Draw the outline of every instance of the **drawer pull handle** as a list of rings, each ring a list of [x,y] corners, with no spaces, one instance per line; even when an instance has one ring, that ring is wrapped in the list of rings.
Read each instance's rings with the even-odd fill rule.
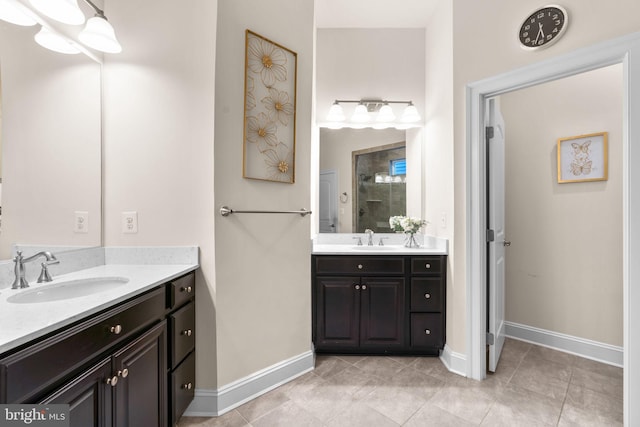
[[[192,330],[191,329],[181,330],[181,335],[189,336],[189,338],[192,334]]]
[[[116,376],[112,376],[114,377],[108,378],[106,379],[105,383],[110,386],[115,387],[118,381],[118,377]]]
[[[191,382],[187,383],[181,385],[181,389],[191,390],[193,386]]]
[[[428,329],[425,329],[425,333],[426,335],[430,335],[431,333],[432,332]]]
[[[125,368],[124,370],[118,372],[117,376],[124,378],[126,378],[128,375],[129,374],[128,369]]]
[[[357,268],[360,270],[364,269],[363,268],[363,265],[362,264],[358,264]]]
[[[367,288],[367,286],[366,285],[362,285],[362,290],[366,290]]]
[[[425,266],[426,269],[430,269],[431,268],[431,264],[427,263]]]
[[[360,289],[360,285],[355,285],[355,289],[358,290]]]
[[[180,290],[182,292],[191,293],[192,291],[192,287],[190,286],[186,286],[188,287],[181,287]]]
[[[431,297],[430,293],[425,293],[425,297],[426,299],[430,299]]]
[[[122,331],[122,326],[118,324],[119,325],[113,326],[110,328],[110,332],[117,335],[121,333]]]

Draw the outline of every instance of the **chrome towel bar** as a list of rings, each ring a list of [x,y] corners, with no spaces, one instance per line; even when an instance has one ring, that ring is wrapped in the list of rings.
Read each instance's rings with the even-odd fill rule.
[[[255,210],[234,210],[226,206],[221,206],[220,211],[221,215],[225,217],[233,213],[247,213],[270,214],[298,214],[303,217],[312,213],[312,211],[309,211],[303,208],[299,210],[295,211],[277,211]]]

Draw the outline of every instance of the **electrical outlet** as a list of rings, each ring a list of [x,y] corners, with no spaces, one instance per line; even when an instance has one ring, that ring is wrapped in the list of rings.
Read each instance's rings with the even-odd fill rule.
[[[89,221],[88,212],[84,211],[74,211],[75,218],[74,223],[74,233],[89,233]]]
[[[138,233],[138,221],[137,212],[133,211],[128,212],[122,212],[122,233]]]

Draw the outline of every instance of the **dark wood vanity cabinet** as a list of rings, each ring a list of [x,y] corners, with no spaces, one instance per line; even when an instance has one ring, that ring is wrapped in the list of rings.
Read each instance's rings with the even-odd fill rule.
[[[0,403],[65,403],[70,405],[70,425],[79,427],[144,426],[162,426],[174,425],[193,398],[195,379],[194,351],[195,343],[194,272],[156,288],[58,332],[0,356]],[[174,380],[177,371],[183,373],[179,385]],[[178,394],[170,387],[176,387],[181,390]]]
[[[445,322],[446,256],[437,255],[423,256],[396,256],[312,255],[313,314],[313,339],[316,352],[376,354],[422,354],[437,355],[445,344]]]

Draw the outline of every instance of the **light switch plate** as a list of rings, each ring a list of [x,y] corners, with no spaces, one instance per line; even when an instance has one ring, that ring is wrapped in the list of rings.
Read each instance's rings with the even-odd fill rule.
[[[75,217],[74,222],[74,233],[89,233],[89,213],[85,211],[75,211],[74,213]]]
[[[131,211],[129,212],[122,212],[122,232],[129,234],[138,233],[138,217],[136,211]]]

